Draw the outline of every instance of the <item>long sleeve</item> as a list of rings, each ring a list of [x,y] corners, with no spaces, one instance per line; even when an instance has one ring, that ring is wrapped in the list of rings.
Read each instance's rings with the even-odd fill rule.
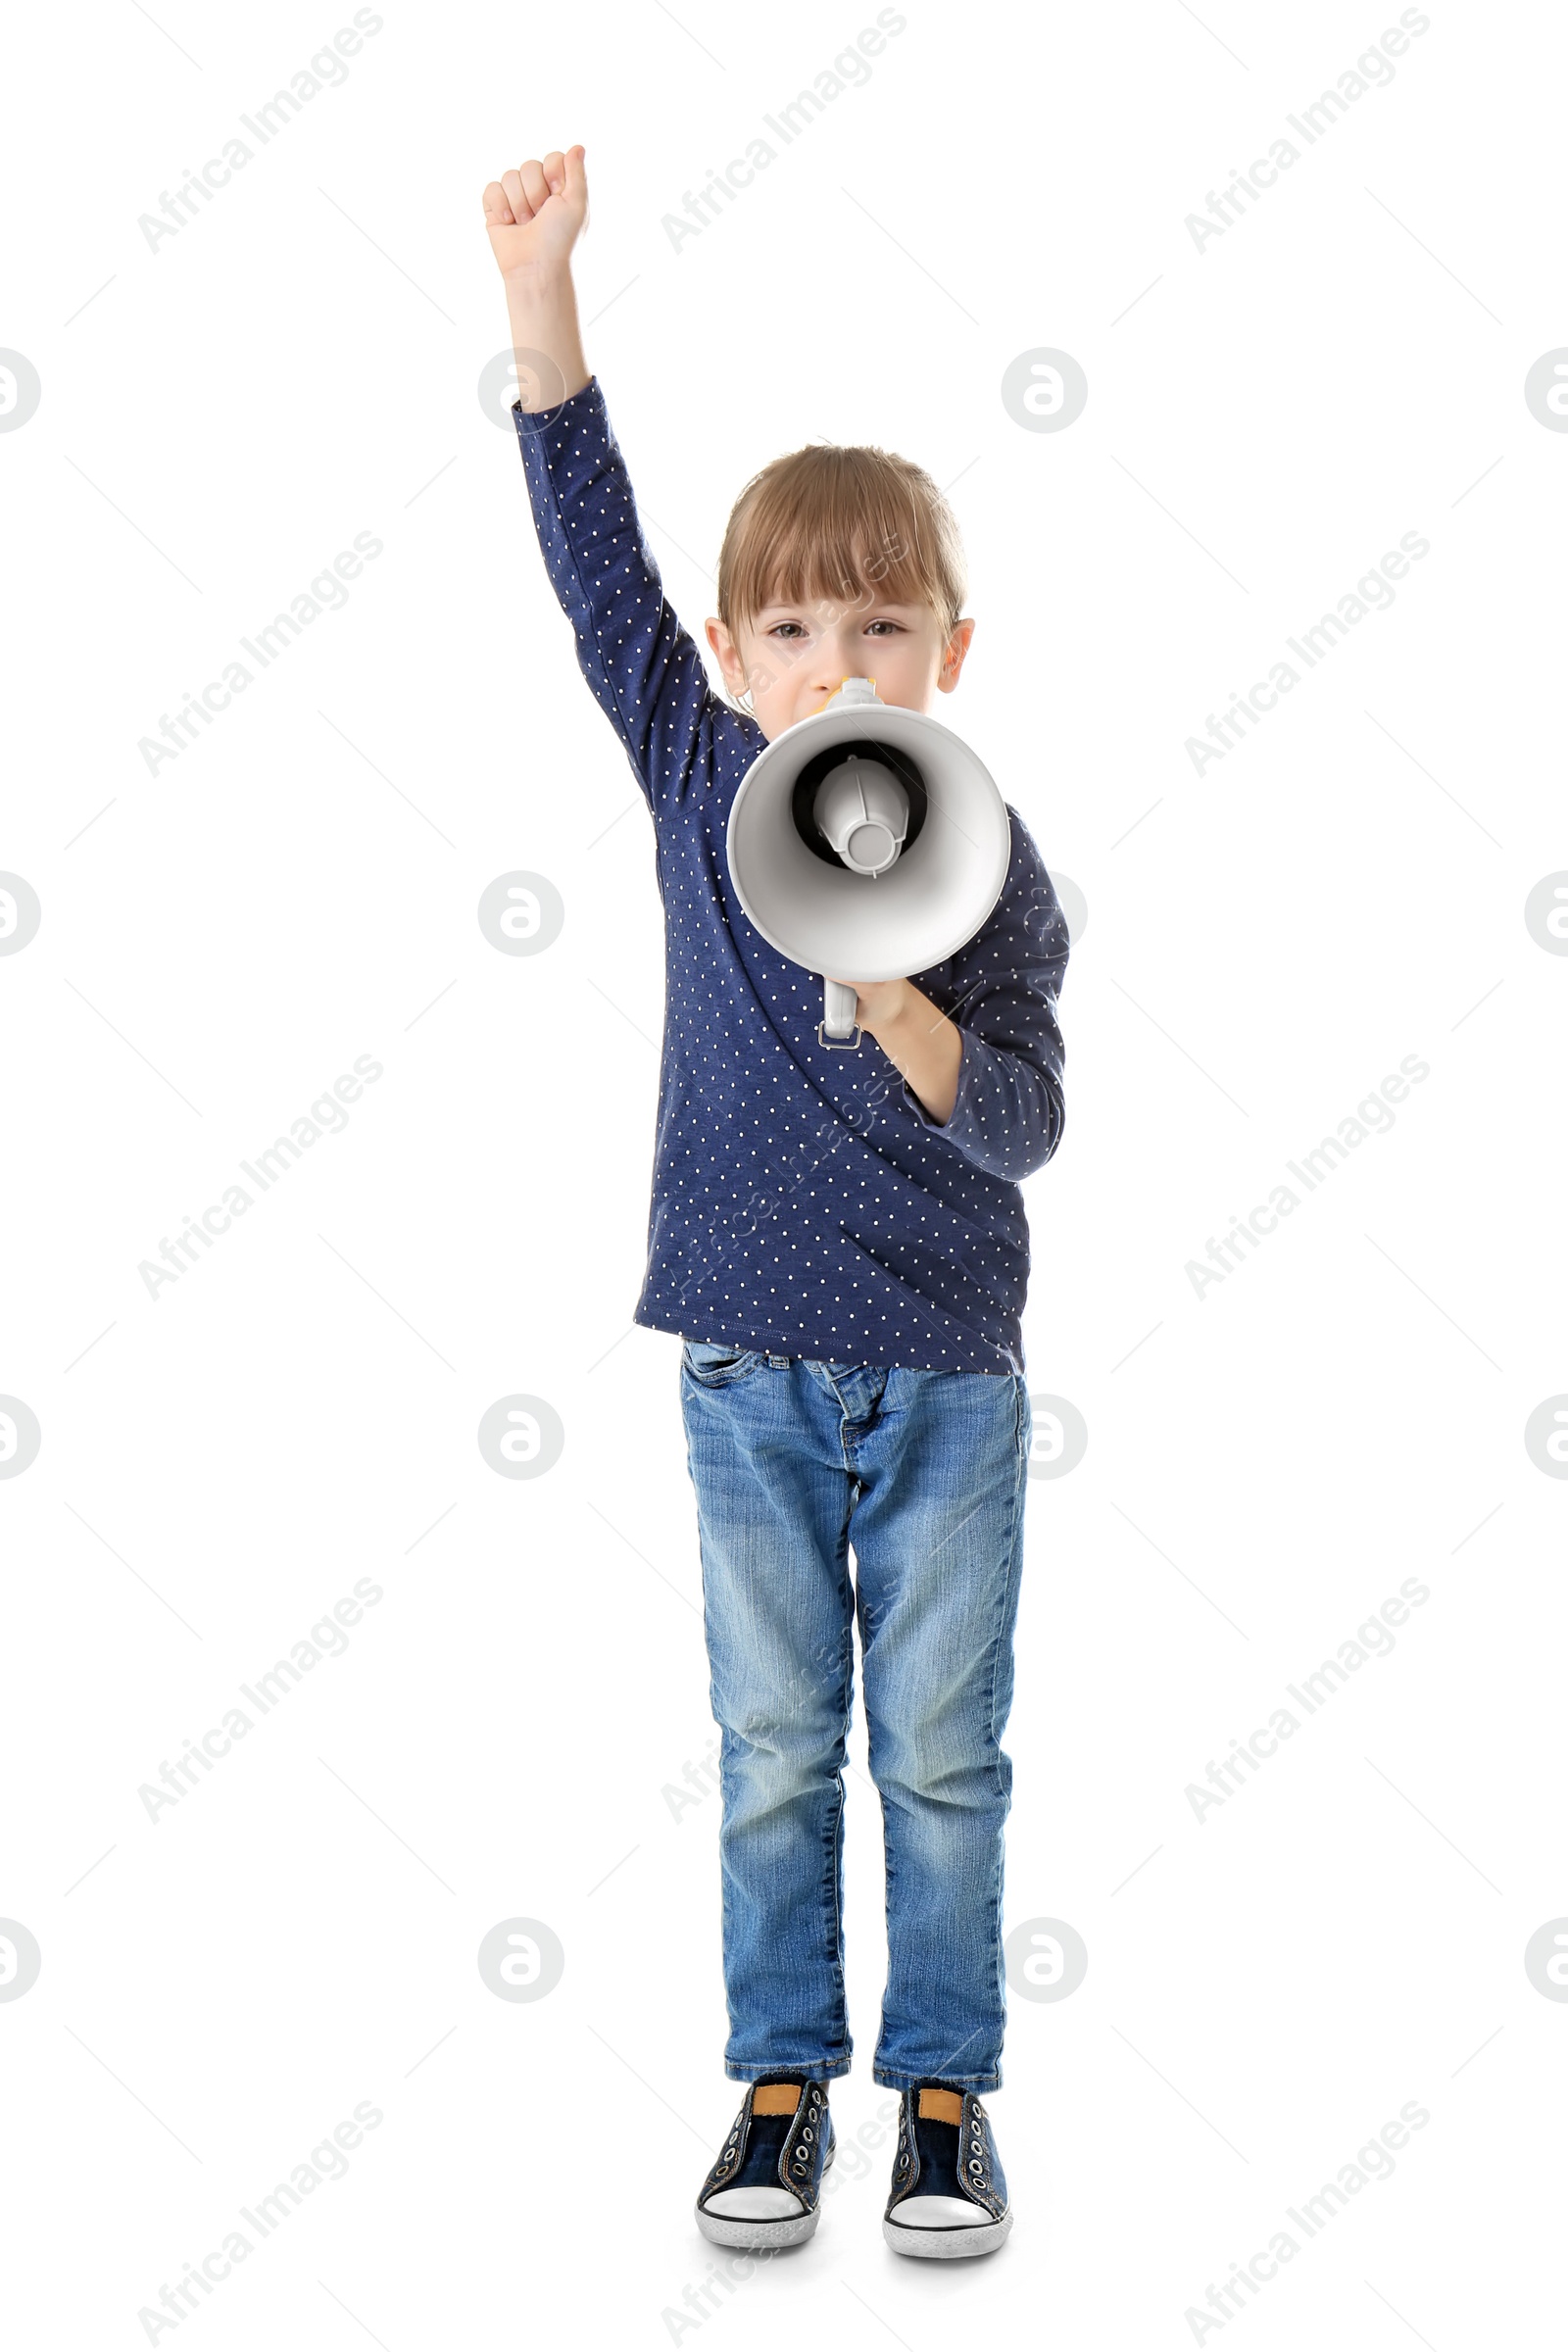
[[[664,1013],[645,1279],[634,1316],[639,1325],[800,1357],[958,1371],[1021,1371],[1030,1251],[1018,1176],[1045,1163],[1061,1133],[1061,1049],[1054,1004],[1066,958],[1066,932],[1045,864],[1016,814],[1004,892],[979,935],[948,960],[911,978],[959,1024],[962,1040],[957,1097],[951,1120],[936,1124],[878,1052],[836,1053],[820,1043],[821,982],[778,952],[744,915],[727,867],[727,824],[741,784],[765,743],[760,727],[710,687],[701,653],[665,600],[597,377],[548,412],[513,412],[546,571],[573,631],[579,667],[622,747],[653,816],[665,943]]]
[[[1016,1181],[1047,1164],[1060,1141],[1064,1126],[1063,1045],[1056,1008],[1069,952],[1066,925],[1051,877],[1027,829],[1011,809],[1013,854],[1002,897],[985,926],[925,990],[959,1028],[962,1043],[956,1101],[948,1122],[938,1123],[906,1083],[904,1099],[926,1129],[989,1174]]]
[[[658,566],[641,531],[631,485],[596,376],[586,386],[552,409],[529,414],[516,404],[513,408],[535,523],[551,583],[572,626],[580,670],[623,745],[640,788],[657,815],[663,803],[684,797],[696,775],[710,772],[714,729],[755,733],[754,758],[764,740],[756,725],[732,712],[711,690],[699,650],[665,598]]]

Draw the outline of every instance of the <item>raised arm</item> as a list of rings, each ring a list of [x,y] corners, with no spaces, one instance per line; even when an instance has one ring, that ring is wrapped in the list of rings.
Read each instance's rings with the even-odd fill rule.
[[[532,508],[549,577],[574,630],[579,666],[622,743],[637,780],[654,810],[683,798],[693,779],[709,771],[714,730],[724,726],[761,735],[714,695],[696,644],[676,618],[639,523],[629,478],[596,379],[590,376],[582,351],[569,257],[588,214],[581,146],[524,164],[485,188],[483,207],[490,240],[506,288],[520,393],[514,411]]]
[[[582,146],[523,163],[487,186],[482,201],[490,244],[503,277],[518,369],[520,406],[530,414],[554,406],[584,388],[590,380],[582,350],[569,256],[586,222],[588,198]]]

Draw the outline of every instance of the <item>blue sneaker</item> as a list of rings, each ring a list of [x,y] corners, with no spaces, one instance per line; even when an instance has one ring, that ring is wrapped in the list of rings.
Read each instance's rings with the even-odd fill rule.
[[[978,2256],[998,2249],[1010,2231],[1012,2220],[1004,2171],[993,2142],[988,2116],[977,2093],[936,2082],[904,2091],[892,2189],[883,2224],[884,2238],[897,2252],[919,2258],[951,2259]]]
[[[835,2139],[825,2081],[796,2074],[770,2077],[749,2087],[734,2125],[699,2194],[695,2216],[702,2234],[716,2244],[757,2251],[802,2243],[816,2228],[821,2178],[834,2159]]]

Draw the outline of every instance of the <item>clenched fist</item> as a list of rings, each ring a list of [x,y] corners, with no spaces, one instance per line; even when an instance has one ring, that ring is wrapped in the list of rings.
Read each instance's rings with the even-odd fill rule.
[[[541,160],[532,158],[484,188],[483,207],[491,246],[503,276],[548,274],[566,270],[571,251],[586,223],[588,197],[582,145],[564,152],[553,151]]]

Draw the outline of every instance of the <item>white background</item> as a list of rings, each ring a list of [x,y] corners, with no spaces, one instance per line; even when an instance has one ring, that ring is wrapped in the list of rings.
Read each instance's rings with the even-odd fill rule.
[[[906,10],[875,68],[678,252],[661,221],[875,19],[870,5],[386,8],[353,64],[156,251],[138,224],[351,19],[296,0],[261,12],[99,3],[13,27],[3,172],[12,262],[0,338],[39,370],[38,413],[1,440],[11,690],[0,863],[39,893],[39,934],[0,967],[7,1131],[2,1390],[38,1415],[39,1457],[0,1489],[8,1828],[0,1909],[39,1940],[39,1981],[0,2013],[17,2340],[104,2347],[148,2341],[138,2316],[364,2100],[382,2125],[163,2342],[255,2345],[986,2343],[1476,2346],[1527,2340],[1559,2306],[1564,2010],[1526,1979],[1526,1939],[1562,1912],[1563,1485],[1526,1456],[1525,1418],[1568,1384],[1561,1224],[1565,961],[1530,938],[1523,902],[1568,860],[1559,725],[1565,438],[1527,411],[1525,371],[1567,338],[1560,228],[1564,25],[1543,9],[1450,7],[1242,220],[1199,251],[1185,223],[1398,17],[1371,5]],[[723,2077],[715,1795],[674,1817],[663,1793],[712,1743],[672,1338],[629,1328],[642,1269],[662,979],[650,827],[545,581],[515,448],[475,392],[508,331],[478,199],[501,169],[582,139],[593,200],[578,274],[587,338],[674,605],[699,634],[729,501],[756,466],[809,438],[881,441],[955,485],[979,626],[959,696],[947,707],[1089,908],[1065,979],[1066,1140],[1030,1185],[1029,1385],[1086,1416],[1083,1464],[1031,1482],[1006,1917],[1070,1922],[1090,1970],[1066,2001],[1013,2000],[997,2126],[1018,2224],[994,2261],[917,2269],[882,2246],[888,2149],[846,2161],[810,2248],[708,2298],[691,2199],[741,2095]],[[1196,776],[1185,743],[1409,531],[1431,552],[1239,748]],[[1199,1298],[1184,1269],[1409,1054],[1431,1075],[1237,1272]],[[349,1116],[156,1300],[137,1270],[363,1054],[384,1067]],[[383,543],[349,593],[156,776],[136,747],[363,531]],[[1431,1597],[1254,1778],[1200,1822],[1185,1792],[1410,1576]],[[383,1592],[350,1638],[156,1823],[137,1793],[366,1576]],[[834,2099],[847,2137],[888,2105],[868,2073],[882,1971],[880,1836],[857,1723],[848,1863],[855,2072]],[[1185,2315],[1411,2100],[1431,2121],[1240,2314],[1201,2336]],[[516,1391],[553,1402],[566,1445],[546,1477],[498,1479],[474,1443],[480,1413]],[[474,917],[485,885],[518,867],[556,883],[566,926],[538,957],[496,954]],[[1002,406],[1003,370],[1039,346],[1077,357],[1091,394],[1069,430],[1026,432]],[[479,1979],[480,1936],[513,1916],[552,1927],[566,1964],[548,1998],[503,2002]]]

